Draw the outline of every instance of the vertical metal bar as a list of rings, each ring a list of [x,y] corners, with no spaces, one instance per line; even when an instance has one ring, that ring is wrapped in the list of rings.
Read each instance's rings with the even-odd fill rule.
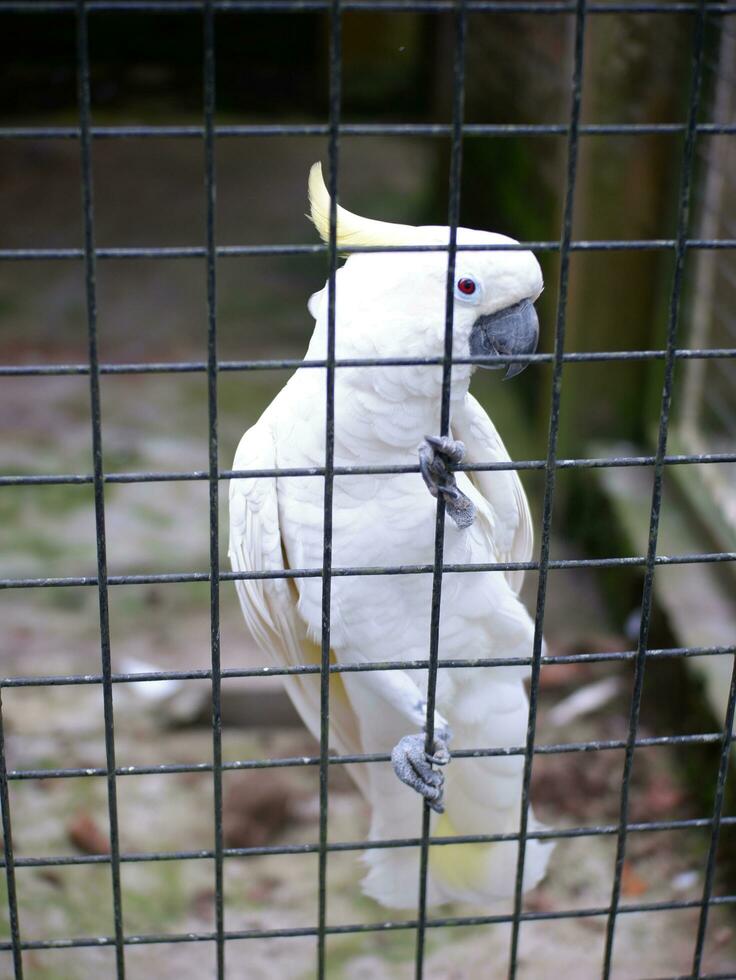
[[[703,197],[697,237],[715,239],[718,235],[727,213],[726,178],[728,171],[728,137],[710,136],[710,151],[707,155],[703,184]],[[695,256],[695,280],[697,284],[692,301],[691,324],[689,332],[689,347],[702,349],[709,342],[716,306],[715,300],[717,272],[724,259],[717,253],[710,250],[699,250]],[[691,448],[703,444],[700,427],[708,362],[700,359],[691,359],[685,366],[680,415],[680,428],[687,446]],[[736,66],[736,38],[721,30],[715,82],[712,116],[716,121],[723,121],[732,117],[732,107],[736,102],[736,94],[732,76]]]
[[[440,432],[448,436],[450,429],[451,384],[452,373],[454,292],[457,240],[457,229],[459,224],[465,91],[465,47],[467,23],[465,0],[457,0],[454,12],[454,41],[452,131],[448,211],[449,238],[445,304],[445,329],[443,358]],[[442,494],[437,494],[434,564],[433,570],[427,686],[425,751],[430,755],[434,742],[434,723],[440,635],[440,615],[444,550],[445,504]],[[426,798],[423,805],[415,966],[415,980],[422,980],[424,969],[429,853],[429,839],[432,812]]]
[[[90,120],[90,80],[87,11],[85,0],[77,0],[77,57],[84,244],[84,258],[88,337],[88,348],[93,461],[93,478],[97,547],[97,570],[106,760],[106,772],[110,837],[116,968],[117,980],[123,980],[125,974],[118,821],[115,768],[116,770],[109,618],[105,520],[104,479],[100,389],[100,376],[97,335],[96,274]]]
[[[216,964],[218,980],[223,980],[225,973],[225,955],[223,877],[221,677],[220,634],[219,477],[218,428],[218,390],[215,217],[216,197],[214,116],[215,106],[215,31],[213,0],[205,0],[203,12],[204,166],[206,209],[207,348],[208,427],[210,592],[211,685],[212,715],[214,820],[215,840],[215,902]]]
[[[610,909],[607,924],[603,977],[607,980],[611,973],[616,920],[620,898],[622,875],[626,850],[629,790],[641,704],[653,594],[653,587],[668,431],[676,359],[675,355],[690,208],[690,198],[702,73],[705,0],[699,0],[693,43],[693,61],[687,127],[684,144],[680,186],[675,252],[675,264],[668,318],[664,379],[661,400],[658,437],[655,458],[649,533],[642,598],[640,629],[635,663],[629,729],[624,762],[615,866]]]
[[[515,885],[509,971],[510,980],[516,977],[523,896],[523,883],[530,801],[530,789],[536,731],[537,710],[548,577],[557,456],[570,259],[570,244],[572,236],[578,151],[578,141],[583,79],[586,14],[586,0],[577,0],[576,10],[571,91],[570,124],[568,135],[566,186],[560,252],[559,292],[556,319],[550,417],[546,464],[537,597],[531,671],[530,700],[522,783],[520,833]]]
[[[736,658],[734,658],[723,733],[723,741],[720,758],[713,813],[713,818],[702,898],[703,904],[701,908],[693,960],[692,976],[697,980],[701,975],[701,967],[709,913],[712,896],[717,853],[725,794],[725,787],[733,738],[733,728],[736,705]]]
[[[2,699],[0,690],[0,808],[2,819],[3,844],[10,929],[15,980],[23,980],[23,967],[16,888],[13,844],[7,774],[2,707]]]
[[[336,301],[338,172],[339,166],[342,58],[342,25],[340,0],[332,0],[329,19],[329,98],[328,187],[330,199],[328,257],[328,297],[325,387],[325,459],[323,517],[322,614],[320,689],[319,829],[317,973],[318,980],[324,980],[326,965],[326,939],[327,889],[326,885],[328,826],[329,673],[331,634],[331,613],[335,416],[335,329]]]

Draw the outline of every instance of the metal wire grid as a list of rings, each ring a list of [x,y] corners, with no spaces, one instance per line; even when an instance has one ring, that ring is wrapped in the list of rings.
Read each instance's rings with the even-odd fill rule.
[[[513,3],[484,0],[440,0],[406,3],[363,0],[166,0],[57,0],[33,3],[7,0],[0,12],[75,11],[79,88],[79,127],[0,128],[0,138],[79,139],[81,152],[84,249],[11,249],[0,251],[0,260],[61,259],[85,262],[89,355],[88,364],[0,366],[0,375],[89,375],[94,473],[0,477],[0,485],[92,484],[94,489],[98,567],[96,576],[0,580],[1,588],[96,587],[100,611],[101,667],[100,674],[2,678],[0,688],[100,684],[103,690],[106,767],[7,771],[0,709],[0,796],[11,937],[0,948],[12,952],[16,979],[23,976],[22,950],[114,945],[117,977],[125,977],[125,945],[176,942],[214,942],[218,977],[225,977],[225,942],[238,939],[316,936],[318,978],[325,975],[325,937],[337,933],[416,929],[416,976],[422,977],[426,928],[512,922],[509,977],[516,976],[519,933],[523,921],[607,916],[603,977],[610,976],[617,915],[695,907],[701,909],[690,977],[700,977],[709,908],[736,903],[736,895],[712,895],[719,830],[736,822],[722,813],[736,699],[736,671],[732,679],[723,731],[707,734],[638,738],[638,720],[645,664],[652,659],[735,654],[736,646],[648,649],[654,568],[671,564],[734,561],[733,551],[664,556],[656,552],[665,466],[736,461],[736,453],[666,454],[674,366],[678,360],[733,359],[736,349],[676,348],[684,261],[689,250],[735,248],[736,239],[688,239],[687,232],[695,144],[698,134],[734,134],[736,124],[698,122],[705,15],[736,14],[736,3],[696,3]],[[452,297],[463,137],[518,134],[567,136],[568,164],[561,241],[525,243],[517,247],[561,252],[560,281],[554,353],[528,356],[528,362],[553,363],[553,379],[547,459],[464,466],[466,470],[543,469],[545,486],[539,561],[452,566],[443,560],[444,504],[438,499],[435,559],[433,565],[334,568],[331,553],[332,486],[335,474],[418,472],[418,466],[340,467],[334,465],[334,376],[339,367],[384,364],[443,364],[442,431],[448,432],[452,333]],[[474,666],[530,665],[533,674],[526,745],[507,748],[481,747],[456,750],[455,757],[524,755],[521,819],[518,833],[430,838],[426,803],[421,837],[395,840],[327,842],[327,771],[332,764],[388,762],[388,755],[328,756],[329,674],[367,670],[428,669],[428,743],[438,666],[439,608],[443,572],[522,569],[539,571],[534,649],[528,658],[442,660],[443,669]],[[445,350],[442,359],[340,360],[335,357],[335,229],[340,136],[380,134],[450,136],[452,149],[450,192]],[[326,455],[324,468],[247,471],[248,476],[324,476],[325,533],[323,567],[259,573],[220,571],[217,494],[219,482],[242,474],[218,466],[217,379],[220,371],[268,370],[300,366],[326,371]],[[222,10],[286,11],[327,9],[330,20],[330,112],[327,126],[214,126],[215,13]],[[104,10],[201,11],[203,19],[204,125],[200,126],[92,127],[90,116],[88,14]],[[453,119],[451,125],[346,125],[341,122],[341,12],[356,9],[452,11],[455,28]],[[268,134],[329,136],[330,245],[217,247],[214,220],[216,139]],[[181,248],[95,249],[91,153],[94,139],[163,136],[203,139],[206,203],[206,245]],[[463,124],[464,48],[468,11],[508,11],[575,15],[575,36],[570,123],[541,126],[470,126]],[[589,14],[614,12],[693,13],[693,64],[688,118],[683,124],[581,125],[579,121],[586,19]],[[220,362],[217,357],[216,260],[238,255],[296,254],[326,252],[328,260],[328,341],[325,359],[306,362],[290,359]],[[206,361],[147,364],[100,364],[97,349],[95,268],[98,258],[205,258],[207,282],[208,338]],[[578,141],[585,134],[640,134],[678,131],[685,134],[676,238],[645,241],[572,241],[572,223]],[[99,384],[101,374],[207,372],[210,464],[207,471],[106,474],[103,466]],[[665,350],[582,353],[563,352],[569,257],[573,251],[673,249],[675,262]],[[654,455],[559,460],[556,447],[564,363],[642,359],[665,361],[657,450]],[[105,547],[105,484],[206,479],[209,485],[210,563],[209,572],[108,576]],[[289,668],[220,669],[219,591],[222,580],[274,577],[323,578],[322,663]],[[192,581],[210,582],[211,669],[114,674],[111,669],[107,598],[110,585]],[[330,586],[333,576],[431,574],[433,578],[431,635],[427,660],[359,665],[329,664]],[[649,541],[646,556],[555,560],[549,557],[556,470],[650,465],[654,472]],[[224,678],[319,673],[321,678],[321,736],[319,757],[221,761],[220,687]],[[115,760],[112,684],[165,679],[208,679],[212,686],[212,763],[118,767]],[[643,567],[642,623],[636,650],[549,657],[541,653],[548,572],[553,568]],[[8,792],[8,781],[75,777],[106,778],[111,837],[110,855],[14,858]],[[224,849],[222,834],[222,773],[229,770],[317,765],[320,775],[319,843]],[[118,776],[211,771],[214,783],[214,847],[210,850],[143,853],[120,853],[115,786]],[[543,664],[631,661],[636,667],[627,739],[541,745],[534,742],[539,678]],[[319,856],[319,909],[315,927],[265,930],[224,930],[223,860],[259,855],[316,852]],[[535,754],[625,750],[619,823],[540,832],[528,830],[529,787]],[[22,940],[14,868],[88,864],[111,864],[114,935],[57,940]],[[422,848],[417,917],[413,920],[337,926],[327,924],[326,866],[329,852],[410,846]],[[168,935],[125,935],[119,870],[125,862],[212,859],[215,867],[215,932]],[[513,914],[469,917],[426,917],[426,882],[429,846],[499,841],[520,841]],[[539,912],[522,910],[522,884],[526,840],[615,835],[617,847],[611,902],[607,907]],[[721,744],[714,810],[709,818],[629,823],[628,797],[634,750],[643,746]],[[620,904],[621,878],[628,834],[687,828],[711,829],[702,900]],[[454,359],[455,363],[511,360],[500,357]]]

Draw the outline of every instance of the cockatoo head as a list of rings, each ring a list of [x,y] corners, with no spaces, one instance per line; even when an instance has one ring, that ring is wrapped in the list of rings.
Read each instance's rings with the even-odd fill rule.
[[[447,251],[374,252],[352,253],[338,273],[336,294],[337,300],[338,343],[341,355],[391,357],[436,357],[444,348],[447,277]],[[543,289],[542,272],[534,255],[525,249],[458,250],[454,275],[453,356],[514,355],[525,356],[535,351],[538,338],[538,321],[533,304]],[[353,246],[448,246],[449,228],[438,226],[411,226],[367,219],[337,207],[337,249]],[[310,170],[309,189],[311,218],[324,241],[329,241],[330,200],[318,162]],[[517,246],[515,239],[489,232],[458,228],[457,244],[480,246]],[[326,309],[326,289],[312,298],[310,309],[317,320]],[[527,365],[521,361],[487,367],[507,367],[506,378],[516,375]]]

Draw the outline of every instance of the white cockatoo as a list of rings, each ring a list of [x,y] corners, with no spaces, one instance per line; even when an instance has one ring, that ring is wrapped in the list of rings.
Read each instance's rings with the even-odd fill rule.
[[[433,752],[425,755],[427,670],[344,672],[330,677],[330,744],[339,754],[390,753],[393,762],[354,764],[349,769],[370,807],[370,840],[420,836],[422,815],[415,790],[433,806],[431,833],[436,836],[515,833],[519,828],[523,759],[520,755],[454,759],[443,772],[435,767],[449,762],[448,742],[465,749],[518,746],[525,743],[528,714],[524,667],[442,668],[442,658],[528,658],[533,645],[533,622],[518,597],[523,571],[451,573],[443,575]],[[333,504],[333,566],[433,565],[437,492],[446,499],[445,563],[529,562],[532,552],[532,528],[527,500],[516,471],[451,471],[456,462],[483,463],[510,459],[494,425],[468,389],[474,365],[456,364],[452,369],[450,437],[435,438],[440,426],[442,366],[436,365],[338,367],[335,374],[334,462],[337,467],[421,464],[421,473],[335,476]],[[370,252],[353,253],[336,273],[336,357],[372,359],[438,357],[444,353],[447,251]],[[233,479],[230,486],[230,556],[234,570],[244,572],[323,567],[324,478],[319,476]],[[541,270],[532,252],[519,250],[457,252],[453,325],[453,357],[496,353],[526,355],[536,348],[538,325],[533,305],[543,288]],[[425,660],[428,654],[432,575],[337,576],[331,582],[330,658],[341,664]],[[233,465],[237,471],[325,466],[325,370],[302,367],[292,377],[240,442]],[[245,621],[263,653],[276,665],[319,664],[322,622],[321,577],[236,580]],[[430,848],[427,903],[462,901],[486,904],[513,895],[519,845],[505,842],[436,845]],[[418,898],[419,847],[368,849],[363,891],[387,907],[413,908]],[[337,247],[426,244],[448,246],[449,228],[398,225],[363,218],[337,208]],[[318,737],[320,713],[319,676],[287,675],[285,686],[308,728]],[[323,240],[328,240],[330,199],[317,163],[309,176],[311,218]],[[327,285],[307,305],[316,322],[306,357],[319,360],[327,356]],[[524,888],[534,887],[544,873],[551,846],[533,838],[526,846]],[[502,235],[458,228],[458,244],[514,244]],[[524,365],[511,362],[506,376],[518,373]]]

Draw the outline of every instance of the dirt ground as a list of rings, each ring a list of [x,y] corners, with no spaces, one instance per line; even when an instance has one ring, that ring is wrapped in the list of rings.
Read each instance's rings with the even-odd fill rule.
[[[3,696],[11,768],[94,767],[104,764],[100,691],[92,687],[10,689]],[[121,776],[117,779],[122,851],[129,854],[213,848],[212,779],[208,773]],[[11,805],[18,857],[97,853],[108,848],[106,792],[101,777],[11,781]],[[267,771],[225,773],[224,822],[228,847],[316,842],[318,838],[317,770],[302,767]],[[122,876],[125,931],[131,935],[205,933],[214,927],[214,879],[211,859],[124,862]],[[317,907],[317,857],[306,854],[225,859],[226,929],[239,930],[313,926]],[[190,682],[158,700],[147,685],[115,687],[116,748],[119,767],[210,761],[212,737],[206,725],[182,724],[181,703],[206,702],[207,685]],[[109,869],[91,866],[17,869],[21,932],[26,940],[112,934]],[[535,759],[533,796],[539,816],[552,827],[610,825],[616,821],[622,752],[545,755]],[[622,737],[628,677],[609,670],[550,668],[542,693],[539,744]],[[698,898],[701,890],[706,841],[705,830],[630,834],[624,877],[622,905]],[[696,909],[621,915],[618,921],[614,976],[623,980],[679,976],[688,972],[697,923]],[[610,836],[586,836],[558,842],[545,882],[526,897],[525,908],[538,913],[605,906],[609,899],[616,841]],[[582,980],[599,973],[605,935],[605,917],[525,922],[521,931],[519,976],[531,980],[563,975]],[[17,598],[11,635],[26,664],[58,671],[64,667],[63,647],[75,650],[64,670],[94,669],[96,637],[75,631],[81,611],[93,611],[93,596],[80,598],[76,607],[39,612]],[[508,960],[508,925],[429,929],[427,976],[441,980],[505,976]],[[205,599],[176,612],[176,601],[163,596],[139,613],[136,654],[152,656],[154,666],[194,666],[202,663]],[[412,977],[415,934],[409,929],[329,937],[328,976],[336,978]],[[700,815],[684,784],[672,749],[639,750],[635,764],[631,820],[648,821]],[[268,980],[305,980],[314,975],[315,944],[312,938],[229,941],[226,959],[231,975]],[[211,943],[129,946],[126,961],[130,978],[213,976],[214,950]],[[398,920],[361,895],[358,851],[328,855],[329,925]],[[317,747],[300,728],[254,728],[226,723],[223,742],[224,761],[315,755]],[[26,965],[31,978],[81,980],[112,974],[111,950],[95,948],[27,952]],[[360,840],[368,827],[364,804],[343,774],[331,773],[329,821],[331,842]],[[622,692],[601,710],[561,726],[552,723],[554,707],[574,691],[604,676],[620,676]],[[722,974],[736,972],[736,938],[729,909],[714,909],[708,935],[706,971]],[[498,905],[492,909],[445,907],[439,915],[504,914],[510,910]],[[237,610],[224,594],[224,636],[238,631]],[[52,626],[57,658],[43,656]],[[116,655],[121,668],[128,665],[118,644]]]

